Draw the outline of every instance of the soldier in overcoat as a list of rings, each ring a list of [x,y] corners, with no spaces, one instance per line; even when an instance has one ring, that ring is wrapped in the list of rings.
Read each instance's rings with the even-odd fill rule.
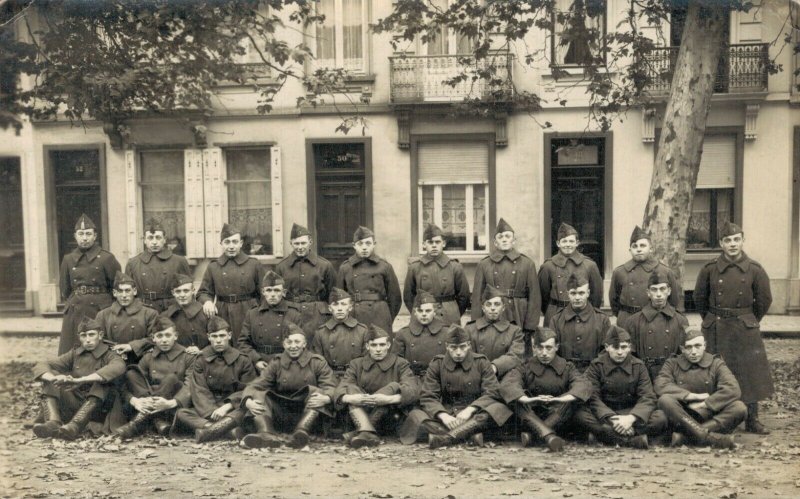
[[[427,370],[431,360],[437,355],[444,354],[446,350],[443,332],[449,327],[436,314],[437,301],[434,296],[425,291],[421,291],[416,294],[412,310],[412,314],[408,325],[397,332],[392,342],[392,352],[407,360],[414,374],[421,380]]]
[[[171,291],[174,301],[161,315],[171,320],[175,325],[178,336],[177,343],[185,347],[188,353],[196,354],[208,345],[206,329],[208,318],[203,311],[202,305],[196,300],[193,280],[190,276],[183,274],[176,274],[174,278]]]
[[[520,327],[511,323],[505,318],[504,309],[503,294],[493,286],[487,286],[483,292],[482,317],[467,324],[465,329],[470,337],[471,348],[474,353],[485,355],[492,364],[492,368],[500,381],[510,371],[520,364],[525,353],[524,335]]]
[[[365,355],[365,340],[368,326],[360,322],[352,315],[353,309],[353,302],[350,294],[340,288],[334,287],[329,296],[330,306],[332,316],[326,323],[319,327],[314,337],[312,351],[326,359],[338,380],[343,375],[347,367],[352,360]]]

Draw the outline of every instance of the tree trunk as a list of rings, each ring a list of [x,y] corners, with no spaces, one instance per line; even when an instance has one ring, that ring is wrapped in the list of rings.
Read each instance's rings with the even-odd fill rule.
[[[704,137],[718,63],[723,50],[727,50],[728,40],[723,39],[727,20],[725,3],[718,0],[690,0],[684,29],[662,127],[643,224],[643,228],[651,233],[655,255],[666,262],[676,273],[680,283],[683,275],[687,232],[702,151]]]

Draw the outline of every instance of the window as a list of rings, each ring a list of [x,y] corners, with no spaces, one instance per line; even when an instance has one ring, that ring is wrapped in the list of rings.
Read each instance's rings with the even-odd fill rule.
[[[735,221],[735,201],[737,150],[737,136],[733,134],[723,134],[719,135],[707,135],[704,140],[703,150],[687,235],[687,249],[706,249],[718,247],[718,229],[727,221]]]
[[[590,2],[586,0],[556,0],[553,22],[554,30],[551,36],[551,65],[556,66],[573,66],[577,67],[589,65],[592,58],[599,56],[606,32],[606,21],[605,2]]]
[[[441,26],[438,35],[433,39],[428,41],[423,48],[426,55],[473,55],[473,44],[470,38],[450,29],[446,26]],[[449,6],[448,0],[431,0],[432,7],[441,11],[446,11]]]
[[[273,253],[272,224],[272,204],[270,170],[270,151],[264,147],[254,149],[229,149],[225,151],[225,158],[227,173],[228,221],[240,229],[244,240],[243,252],[253,255],[269,255]]]
[[[316,0],[317,13],[325,15],[325,22],[316,24],[316,58],[318,67],[333,68],[340,68],[357,73],[367,73],[368,17],[368,0]]]
[[[186,255],[186,231],[184,177],[184,159],[182,150],[171,150],[169,151],[142,151],[139,156],[140,166],[139,184],[141,192],[141,199],[142,219],[146,225],[149,220],[153,219],[161,223],[166,232],[167,243],[177,255]]]
[[[419,142],[417,147],[418,201],[418,231],[421,250],[422,234],[427,224],[434,223],[444,230],[448,251],[470,253],[488,251],[489,232],[489,168],[490,146],[488,141],[449,141],[445,142]]]

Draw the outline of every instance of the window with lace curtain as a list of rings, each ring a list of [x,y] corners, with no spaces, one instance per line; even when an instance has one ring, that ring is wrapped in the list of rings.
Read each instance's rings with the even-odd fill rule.
[[[315,24],[316,67],[324,68],[341,68],[355,73],[366,74],[368,69],[368,50],[369,0],[316,0],[316,12],[325,16],[324,22]]]
[[[241,230],[244,241],[243,252],[252,255],[269,255],[273,253],[272,228],[272,205],[270,167],[270,150],[266,148],[232,148],[225,150],[226,180],[228,199],[228,221]]]
[[[555,10],[559,13],[568,14],[569,22],[560,22],[555,12],[553,16],[553,32],[550,37],[551,41],[551,65],[555,66],[574,67],[586,66],[590,64],[591,59],[600,53],[606,32],[606,23],[605,2],[600,3],[596,0],[555,0]],[[597,15],[589,15],[589,14],[601,7],[603,11]]]
[[[168,247],[176,254],[185,255],[186,222],[185,213],[184,158],[184,150],[158,150],[156,151],[140,151],[139,156],[139,183],[141,194],[142,219],[146,226],[148,221],[156,220],[165,228]]]

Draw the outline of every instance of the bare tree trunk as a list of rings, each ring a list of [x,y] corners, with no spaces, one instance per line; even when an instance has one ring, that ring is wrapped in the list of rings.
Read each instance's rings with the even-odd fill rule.
[[[651,232],[655,255],[666,262],[675,271],[680,282],[683,275],[687,231],[702,152],[703,142],[718,63],[723,50],[727,50],[728,40],[724,40],[727,4],[718,0],[689,0],[686,22],[674,70],[674,74],[659,141],[648,200],[642,226]]]

